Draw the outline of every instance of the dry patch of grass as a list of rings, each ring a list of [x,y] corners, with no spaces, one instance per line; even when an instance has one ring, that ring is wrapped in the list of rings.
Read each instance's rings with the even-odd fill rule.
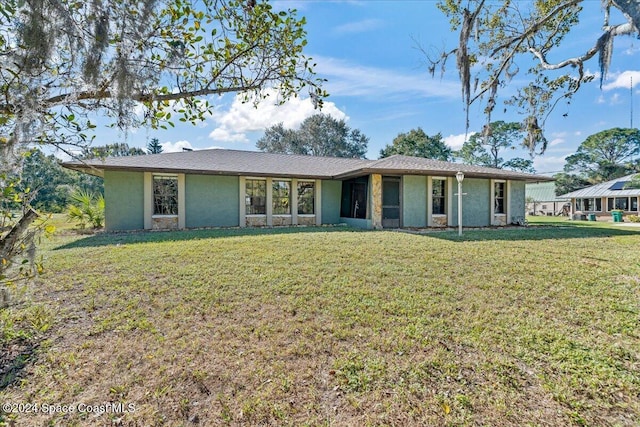
[[[109,401],[135,405],[130,413],[4,414],[5,421],[23,424],[89,425],[115,423],[146,425],[605,425],[631,426],[640,424],[640,295],[639,232],[572,227],[468,232],[462,241],[452,232],[424,236],[390,232],[309,229],[304,232],[278,230],[249,232],[237,230],[93,236],[84,239],[69,235],[45,253],[48,269],[30,293],[35,305],[44,304],[57,322],[44,333],[35,361],[27,366],[17,382],[0,392],[0,401],[98,405]]]

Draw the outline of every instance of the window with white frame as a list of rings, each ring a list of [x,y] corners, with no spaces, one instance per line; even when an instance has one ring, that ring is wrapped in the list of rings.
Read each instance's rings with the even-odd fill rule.
[[[291,215],[291,202],[290,204],[291,196],[291,181],[276,180],[272,180],[272,211],[274,215]]]
[[[627,211],[634,211],[638,209],[637,201],[637,197],[623,197],[607,198],[607,209],[610,211],[616,209]]]
[[[177,176],[153,175],[153,215],[178,215],[178,180]]]
[[[446,212],[446,180],[434,178],[432,181],[432,214],[439,215],[444,215]]]
[[[266,180],[252,179],[247,179],[245,183],[245,193],[246,215],[266,215]]]
[[[602,210],[602,198],[580,198],[576,200],[576,210],[580,211],[584,211],[601,212]]]
[[[497,181],[499,182],[494,182],[494,214],[506,214],[505,203],[505,193],[506,183],[502,181]]]
[[[315,181],[298,181],[297,186],[298,200],[297,198],[298,214],[302,215],[307,214],[315,214]]]

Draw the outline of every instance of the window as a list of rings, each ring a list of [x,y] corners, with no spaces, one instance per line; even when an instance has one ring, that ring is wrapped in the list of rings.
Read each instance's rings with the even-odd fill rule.
[[[445,189],[446,181],[443,179],[433,179],[432,184],[432,214],[442,215],[446,213],[445,208]]]
[[[291,185],[290,181],[284,181],[272,180],[272,199],[273,215],[287,215],[291,214],[290,199],[290,189]]]
[[[636,210],[632,208],[630,210],[630,206],[632,206],[628,197],[618,197],[614,198],[607,198],[607,207],[609,211],[614,209],[618,209],[626,211]],[[637,204],[637,199],[633,197],[636,201]]]
[[[176,176],[163,176],[153,175],[153,215],[178,215],[178,180]]]
[[[494,214],[506,214],[505,207],[505,182],[494,182]]]
[[[298,214],[315,214],[315,183],[312,181],[299,181],[297,185],[298,195]]]
[[[602,211],[602,199],[598,198],[583,198],[581,199],[576,199],[576,210],[581,211]]]
[[[266,215],[266,181],[264,180],[247,179],[245,185],[245,187],[246,215]]]

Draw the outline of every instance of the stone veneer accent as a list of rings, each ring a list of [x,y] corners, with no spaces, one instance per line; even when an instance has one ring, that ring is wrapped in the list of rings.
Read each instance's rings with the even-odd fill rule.
[[[267,225],[267,221],[266,216],[246,216],[246,226],[249,227],[264,227]]]
[[[167,230],[178,229],[178,216],[160,216],[158,217],[152,217],[152,230]]]
[[[507,224],[507,216],[505,215],[494,215],[494,218],[493,225],[498,226],[506,226]]]
[[[382,176],[379,174],[371,174],[371,199],[372,203],[371,215],[372,225],[374,229],[382,229]]]
[[[307,216],[299,216],[297,217],[297,221],[298,225],[311,226],[315,226],[316,224],[316,219],[315,215],[311,215]]]
[[[272,225],[275,226],[288,226],[292,225],[292,219],[290,215],[273,215],[272,218]]]
[[[447,216],[445,215],[441,215],[437,216],[435,214],[432,218],[432,226],[435,227],[445,227],[448,225],[447,222]]]

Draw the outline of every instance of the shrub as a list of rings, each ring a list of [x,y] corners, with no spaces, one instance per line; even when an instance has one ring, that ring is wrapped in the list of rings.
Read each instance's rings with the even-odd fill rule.
[[[67,217],[69,221],[76,221],[80,229],[84,229],[89,224],[94,228],[101,228],[104,224],[104,212],[105,206],[104,197],[100,194],[96,196],[92,193],[81,190],[77,190],[71,194],[71,203],[68,207]]]
[[[625,219],[631,222],[638,223],[640,223],[640,216],[636,215],[629,215],[625,217]]]

